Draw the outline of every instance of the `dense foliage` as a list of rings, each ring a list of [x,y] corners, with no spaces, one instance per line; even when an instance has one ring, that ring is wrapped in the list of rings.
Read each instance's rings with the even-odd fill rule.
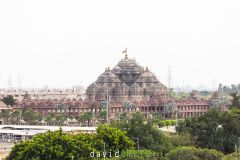
[[[222,93],[229,94],[233,93],[238,92],[240,91],[240,84],[235,85],[237,84],[231,84],[231,86],[227,86],[222,84],[219,84],[218,88],[218,92]]]
[[[239,160],[240,158],[240,153],[239,152],[235,152],[233,153],[232,153],[228,155],[224,156],[225,157],[221,159],[223,160]]]
[[[183,122],[179,123],[179,127],[178,125],[177,130],[179,133],[188,133],[190,134],[192,138],[196,140],[197,146],[204,148],[209,148],[216,149],[223,152],[228,153],[234,152],[235,148],[234,148],[236,143],[238,142],[238,137],[240,137],[240,117],[238,111],[236,111],[230,110],[229,112],[221,113],[215,110],[213,110],[208,112],[204,115],[200,117],[196,117],[191,119],[187,119]]]
[[[240,159],[240,121],[239,96],[236,94],[231,94],[232,98],[232,108],[227,112],[221,112],[213,109],[201,116],[178,121],[177,128],[177,134],[167,134],[161,131],[158,127],[171,126],[175,126],[177,121],[169,119],[164,121],[158,114],[149,113],[147,118],[141,113],[138,112],[130,114],[126,112],[120,114],[118,120],[112,120],[109,125],[100,125],[97,129],[97,134],[69,133],[64,133],[60,130],[55,132],[49,132],[35,136],[31,140],[21,142],[15,145],[6,160],[24,160],[28,159],[35,160],[85,160],[97,159],[101,159],[122,160],[127,159],[131,160],[135,159],[142,160],[148,159],[153,160],[236,160]],[[21,119],[31,124],[43,119],[42,116],[29,110],[25,110],[21,112],[18,109],[13,112],[3,110],[0,115],[5,119],[7,123],[17,123]],[[94,115],[89,112],[82,114],[75,119],[84,126],[90,126],[90,122],[96,117],[100,118],[101,123],[106,122],[106,112],[104,111],[98,115]],[[50,115],[44,119],[48,124],[57,125],[62,125],[67,118],[62,114]],[[65,109],[61,105],[57,107]]]
[[[157,123],[159,127],[170,126],[175,126],[176,124],[176,120],[159,120]]]
[[[3,97],[2,101],[7,105],[13,106],[14,104],[15,106],[16,101],[13,97],[12,95],[7,95],[9,96]]]
[[[170,135],[170,141],[171,143],[173,148],[176,148],[182,146],[196,146],[196,143],[194,139],[192,139],[189,133],[182,133],[180,134],[174,134]]]
[[[123,150],[133,149],[134,142],[125,135],[126,133],[115,128],[103,125],[99,127],[96,134],[84,134],[82,133],[75,135],[66,134],[61,130],[54,132],[49,132],[35,136],[31,141],[25,141],[15,145],[6,160],[25,160],[29,159],[36,160],[71,160],[74,156],[74,159],[94,159],[94,157],[104,157],[104,153],[106,157],[112,157],[110,156],[116,154],[120,155]]]
[[[220,152],[215,150],[203,149],[198,149],[194,147],[180,147],[170,151],[170,152],[165,156],[171,160],[221,160],[222,156],[223,158],[223,153]]]
[[[143,115],[142,113],[137,112],[132,114],[131,118],[125,118],[124,120],[120,121],[113,121],[111,125],[127,132],[127,136],[133,139],[137,144],[139,140],[139,143],[140,149],[147,149],[163,153],[163,154],[169,151],[171,147],[170,141],[168,136],[167,136],[161,131],[159,129],[156,124],[152,122],[154,121],[149,120],[147,121]]]

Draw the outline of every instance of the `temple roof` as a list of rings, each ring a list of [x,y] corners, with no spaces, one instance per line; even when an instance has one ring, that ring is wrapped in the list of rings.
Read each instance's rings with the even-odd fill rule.
[[[146,71],[142,73],[139,77],[137,81],[139,83],[150,83],[148,82],[154,83],[158,83],[159,82],[155,75],[151,72],[148,70],[146,70]]]
[[[112,71],[117,74],[121,73],[122,72],[136,72],[140,73],[143,69],[144,68],[137,64],[137,63],[135,59],[130,59],[125,57],[125,58],[118,62],[118,64],[114,67]]]
[[[99,76],[96,82],[97,83],[120,83],[121,82],[116,75],[109,70],[107,70]]]
[[[9,109],[13,109],[11,107],[6,105],[3,101],[0,100],[0,110]]]
[[[96,95],[108,92],[109,94],[113,95],[113,99],[121,101],[125,101],[127,99],[136,100],[147,99],[154,94],[158,93],[166,95],[168,92],[167,88],[163,84],[159,82],[156,76],[147,68],[146,69],[138,64],[135,59],[129,59],[126,53],[124,58],[118,62],[118,63],[113,69],[107,68],[105,72],[101,74],[95,82],[96,83],[89,86],[86,91],[87,99],[90,101],[95,101],[102,98]],[[109,89],[102,88],[106,86]]]
[[[215,91],[212,96],[212,99],[218,99],[220,97],[218,92],[216,91]]]

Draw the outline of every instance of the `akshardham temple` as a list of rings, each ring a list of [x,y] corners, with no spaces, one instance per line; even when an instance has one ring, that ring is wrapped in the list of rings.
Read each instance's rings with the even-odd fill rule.
[[[126,52],[125,58],[118,62],[118,64],[112,69],[106,68],[105,72],[100,75],[97,80],[88,87],[86,91],[87,100],[90,102],[100,101],[104,100],[108,97],[113,101],[123,102],[128,101],[133,101],[131,102],[138,101],[136,102],[144,101],[148,101],[152,98],[158,95],[160,99],[166,100],[168,96],[168,91],[167,87],[162,84],[162,83],[158,81],[157,77],[146,67],[145,69],[137,63],[134,59],[129,59]]]
[[[66,98],[60,99],[31,99],[31,97],[27,97],[22,100],[17,102],[13,107],[15,109],[31,109],[36,112],[40,112],[44,115],[53,114],[60,114],[65,113],[68,115],[73,115],[78,116],[86,112],[91,112],[97,115],[102,111],[106,111],[106,103],[108,106],[109,118],[117,118],[121,112],[142,112],[146,117],[153,113],[157,114],[162,117],[168,117],[173,116],[176,114],[180,117],[184,118],[189,117],[193,117],[202,115],[212,107],[216,107],[222,111],[227,109],[220,96],[216,93],[208,99],[199,99],[196,94],[196,92],[192,92],[189,97],[181,99],[175,99],[170,97],[168,88],[161,83],[157,78],[147,67],[145,68],[141,66],[133,59],[128,58],[127,52],[126,54],[124,58],[118,62],[118,63],[113,69],[107,68],[103,73],[98,76],[97,80],[87,87],[86,94],[86,99],[77,98],[71,99]]]

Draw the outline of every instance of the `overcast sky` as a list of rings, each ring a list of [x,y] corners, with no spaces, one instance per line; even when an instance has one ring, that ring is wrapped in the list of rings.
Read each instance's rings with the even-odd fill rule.
[[[171,65],[172,75],[172,83],[174,87],[186,85],[196,86],[203,85],[211,88],[214,81],[216,85],[220,82],[227,85],[240,82],[239,66],[240,56],[240,1],[203,0],[199,1],[191,0],[147,1],[135,0],[95,0],[82,1],[78,0],[63,1],[59,0],[43,0],[39,1],[31,0],[27,1],[17,0],[1,0],[0,6],[0,87],[7,87],[9,77],[12,77],[12,86],[18,86],[20,78],[22,87],[39,87],[46,85],[53,87],[70,87],[74,85],[84,85],[85,87],[97,79],[98,75],[102,73],[107,66],[114,67],[120,59],[125,56],[121,53],[126,47],[130,58],[135,58],[140,65],[149,67],[156,75],[162,83],[167,84],[168,66]]]

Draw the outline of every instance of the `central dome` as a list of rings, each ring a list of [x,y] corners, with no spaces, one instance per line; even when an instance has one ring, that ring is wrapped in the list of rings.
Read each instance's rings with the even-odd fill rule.
[[[118,76],[121,81],[125,83],[129,86],[130,86],[138,79],[141,74],[144,68],[137,64],[137,62],[133,59],[129,59],[126,57],[120,61],[112,70],[112,72]]]
[[[105,72],[101,74],[95,82],[88,87],[86,91],[87,99],[92,102],[100,100],[99,96],[107,96],[107,93],[111,98],[111,100],[116,101],[122,102],[130,100],[131,101],[138,101],[149,100],[154,94],[158,94],[166,98],[168,94],[168,89],[160,82],[158,80],[156,76],[150,71],[146,67],[146,70],[141,66],[137,63],[135,59],[129,59],[126,53],[125,58],[124,58],[118,62],[118,63],[113,69],[107,68]]]
[[[117,73],[122,72],[141,72],[143,68],[139,65],[137,63],[135,59],[130,59],[127,58],[123,59],[119,62],[118,63],[113,69],[113,72]]]

